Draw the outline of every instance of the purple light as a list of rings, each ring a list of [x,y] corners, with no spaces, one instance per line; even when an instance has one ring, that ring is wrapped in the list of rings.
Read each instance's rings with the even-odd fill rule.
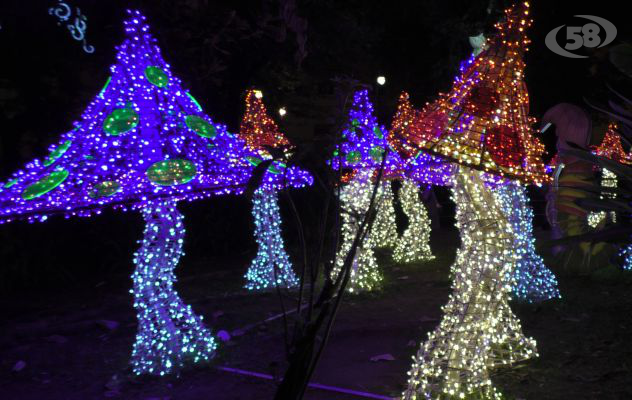
[[[68,149],[50,164],[46,157],[32,161],[0,185],[0,223],[19,219],[42,220],[44,216],[55,214],[89,216],[108,206],[120,209],[141,208],[146,201],[163,199],[192,200],[218,195],[242,193],[254,167],[247,161],[246,156],[257,157],[257,153],[246,148],[245,143],[227,131],[226,126],[215,122],[202,112],[182,87],[179,79],[171,74],[169,65],[165,63],[142,15],[137,11],[130,11],[130,17],[125,23],[126,40],[119,47],[109,84],[86,108],[80,120],[73,123],[76,128],[62,135],[58,143],[50,148],[51,156],[67,141],[72,141]],[[157,185],[148,179],[147,171],[154,163],[182,158],[193,163],[196,173],[190,181],[169,185]],[[307,172],[294,167],[287,167],[280,174],[266,173],[263,178],[262,186],[266,188],[300,187],[312,184],[312,178]],[[25,200],[22,195],[26,188],[56,171],[68,171],[68,177],[55,188],[30,200]],[[214,132],[213,137],[206,137],[190,128],[185,121],[186,116],[196,116],[207,122]],[[115,182],[120,186],[119,190],[108,196],[95,196],[95,188],[105,182]]]

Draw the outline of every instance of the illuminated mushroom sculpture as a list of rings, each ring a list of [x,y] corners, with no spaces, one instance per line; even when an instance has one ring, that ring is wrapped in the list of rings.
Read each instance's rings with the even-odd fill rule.
[[[535,341],[524,336],[519,321],[508,306],[518,254],[516,250],[515,229],[504,203],[508,198],[501,193],[516,182],[542,184],[549,180],[540,157],[545,147],[532,135],[532,119],[528,117],[528,94],[523,80],[524,64],[523,57],[528,41],[525,30],[531,25],[528,2],[506,9],[504,20],[496,25],[498,31],[484,50],[464,63],[451,91],[424,109],[415,129],[415,137],[409,139],[415,148],[443,158],[458,166],[452,184],[453,199],[457,209],[456,215],[461,241],[452,270],[453,279],[452,292],[443,310],[444,315],[440,323],[421,346],[414,360],[403,397],[407,399],[496,399],[502,396],[492,385],[489,375],[490,369],[537,357]]]
[[[90,103],[72,129],[64,134],[43,160],[34,160],[11,176],[0,193],[0,221],[7,222],[22,219],[42,222],[52,215],[91,216],[108,207],[123,210],[138,210],[143,214],[146,225],[140,248],[134,257],[133,292],[138,321],[138,329],[131,358],[134,373],[162,375],[175,371],[187,362],[205,361],[214,355],[216,343],[210,331],[191,307],[183,302],[174,288],[175,277],[174,270],[182,253],[184,234],[183,218],[175,205],[180,201],[190,201],[218,195],[242,193],[254,169],[248,158],[257,156],[244,142],[227,132],[226,127],[211,120],[166,64],[143,16],[139,11],[129,11],[129,17],[124,24],[126,39],[118,48],[116,62],[111,68],[111,77],[101,92]],[[262,179],[261,187],[302,186],[312,183],[309,174],[295,168],[272,164],[276,171],[266,171]]]
[[[385,244],[394,244],[397,238],[393,197],[389,178],[398,174],[401,166],[401,160],[396,152],[389,151],[385,128],[379,125],[373,111],[373,106],[369,99],[368,90],[359,90],[354,95],[353,102],[349,112],[348,122],[343,131],[343,141],[335,151],[331,164],[334,170],[340,169],[344,171],[342,188],[340,190],[340,199],[342,206],[342,234],[341,245],[336,257],[333,273],[338,274],[353,243],[356,233],[360,226],[361,218],[369,207],[376,175],[383,163],[382,179],[377,195],[377,213],[373,226],[367,236],[358,247],[352,266],[348,289],[352,292],[369,291],[379,287],[382,277],[375,258],[374,249]]]
[[[425,205],[419,200],[419,188],[434,184],[439,185],[446,185],[450,184],[453,167],[437,157],[433,157],[422,151],[417,150],[408,144],[408,138],[413,135],[419,112],[413,108],[410,102],[408,93],[402,92],[399,98],[397,108],[387,138],[391,147],[398,152],[402,160],[401,175],[402,184],[399,194],[400,203],[404,212],[408,218],[408,226],[397,242],[393,252],[393,259],[397,262],[409,263],[434,259],[430,246],[431,225]]]
[[[258,245],[258,251],[245,276],[246,280],[245,287],[251,290],[263,290],[277,287],[284,287],[289,288],[297,286],[299,282],[293,270],[289,257],[286,252],[281,234],[281,217],[278,202],[278,191],[273,187],[261,187],[254,193],[252,210],[255,226],[255,234]],[[258,90],[252,89],[247,91],[245,99],[246,108],[242,120],[238,137],[244,140],[250,149],[258,153],[259,158],[249,158],[253,165],[257,165],[264,160],[272,159],[270,152],[276,150],[278,159],[268,170],[274,174],[280,174],[284,171],[285,165],[284,161],[290,154],[292,146],[275,122],[268,114],[263,99],[263,93]]]

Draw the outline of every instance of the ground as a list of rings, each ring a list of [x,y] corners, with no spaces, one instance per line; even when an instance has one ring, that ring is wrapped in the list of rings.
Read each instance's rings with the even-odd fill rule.
[[[275,388],[274,381],[226,372],[216,367],[228,367],[277,376],[283,372],[284,363],[282,319],[262,324],[255,324],[281,312],[276,294],[256,294],[239,289],[249,253],[232,263],[215,261],[189,268],[177,285],[182,296],[213,328],[239,334],[220,346],[218,355],[210,365],[183,371],[180,377],[130,379],[127,365],[136,327],[131,301],[129,275],[116,275],[96,287],[59,289],[54,298],[27,293],[5,296],[0,306],[3,318],[0,324],[0,399],[122,399],[167,400],[212,399],[216,400],[271,399]],[[632,297],[630,279],[621,274],[621,279],[609,280],[572,277],[559,277],[563,299],[536,306],[513,304],[527,334],[537,339],[540,358],[510,370],[500,371],[491,379],[511,399],[632,399],[632,345],[630,339],[632,324]],[[345,299],[325,353],[312,381],[321,384],[375,394],[379,398],[396,397],[402,392],[412,355],[417,351],[419,343],[438,322],[449,292],[449,270],[458,242],[457,231],[445,228],[433,233],[432,246],[438,259],[427,264],[392,265],[388,252],[378,253],[385,277],[384,291]],[[347,400],[363,398],[310,388],[306,400]],[[374,362],[371,357],[389,353],[395,360]],[[196,263],[185,257],[182,263]]]

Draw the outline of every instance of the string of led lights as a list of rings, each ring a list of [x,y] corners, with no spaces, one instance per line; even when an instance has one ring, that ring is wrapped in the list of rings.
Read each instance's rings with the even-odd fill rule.
[[[263,290],[279,286],[289,288],[297,286],[299,281],[293,271],[289,257],[286,252],[281,234],[281,217],[278,204],[278,194],[266,188],[260,188],[253,198],[253,214],[255,226],[255,235],[258,246],[257,254],[245,275],[246,281],[245,288],[252,290]],[[262,159],[272,159],[269,149],[280,149],[286,157],[293,150],[290,144],[275,122],[268,114],[263,99],[263,93],[259,90],[251,89],[246,94],[245,100],[246,108],[240,127],[238,137],[244,140],[250,149],[258,152]],[[281,168],[273,167],[269,172],[278,174],[282,172]],[[259,160],[254,160],[253,165],[258,165]],[[278,165],[285,167],[284,163]]]
[[[340,189],[340,198],[342,214],[341,231],[341,244],[336,256],[332,276],[334,282],[341,272],[344,265],[345,259],[350,252],[365,215],[370,205],[373,187],[371,180],[372,170],[359,170],[351,181]],[[378,267],[374,252],[374,244],[369,233],[356,249],[355,257],[352,262],[347,290],[351,293],[356,293],[373,290],[379,287],[383,279]]]
[[[389,248],[394,247],[397,242],[398,237],[394,204],[394,195],[392,189],[391,181],[382,181],[378,192],[377,207],[377,212],[370,231],[370,238],[374,248]],[[367,187],[372,189],[372,185]]]
[[[443,317],[438,327],[432,332],[415,357],[409,373],[408,386],[403,395],[404,400],[429,399],[501,399],[501,394],[492,386],[489,375],[490,369],[511,364],[537,356],[535,342],[523,335],[520,324],[509,307],[508,296],[511,291],[513,271],[517,256],[514,249],[512,227],[502,210],[499,199],[492,185],[499,185],[483,173],[460,166],[452,192],[452,198],[456,206],[457,226],[461,233],[461,244],[451,270],[453,275],[452,292],[447,303],[443,308]]]
[[[632,160],[628,154],[624,151],[619,134],[617,132],[618,128],[615,123],[610,123],[602,141],[600,145],[594,148],[593,152],[597,155],[624,164],[631,164]],[[587,216],[588,225],[593,228],[597,228],[600,224],[605,223],[607,217],[610,217],[611,222],[616,223],[616,213],[613,211],[608,214],[604,211],[590,211]],[[601,168],[601,186],[608,188],[616,188],[618,185],[617,175],[611,171],[605,168]],[[612,199],[616,198],[616,193],[605,192],[599,197]]]
[[[512,364],[537,356],[535,342],[523,335],[519,322],[508,305],[518,256],[515,247],[516,236],[509,218],[502,209],[498,188],[507,184],[507,179],[540,184],[549,180],[541,158],[544,147],[531,133],[534,120],[528,116],[528,95],[523,78],[524,67],[523,54],[529,41],[525,32],[530,24],[529,3],[525,2],[505,10],[505,19],[496,25],[498,32],[478,56],[474,56],[464,63],[451,91],[426,107],[415,121],[415,128],[407,139],[414,151],[427,151],[460,165],[452,185],[453,199],[457,208],[457,223],[461,236],[461,245],[451,270],[453,278],[452,292],[439,325],[422,345],[412,365],[404,399],[498,399],[502,397],[489,378],[491,369]]]
[[[278,287],[289,288],[298,286],[299,281],[293,271],[289,257],[285,250],[280,228],[281,218],[278,203],[277,194],[275,190],[261,188],[256,191],[253,197],[253,207],[252,211],[255,225],[255,235],[259,247],[256,256],[245,275],[246,281],[245,288],[252,290],[263,290]]]
[[[508,218],[514,233],[514,245],[517,256],[517,260],[513,277],[512,293],[514,298],[522,301],[535,303],[561,297],[557,285],[557,281],[554,275],[544,264],[542,257],[538,255],[535,246],[535,240],[532,229],[533,211],[529,205],[525,187],[518,183],[508,183],[497,188],[501,209]]]
[[[163,375],[183,366],[186,360],[194,362],[207,361],[214,355],[216,344],[209,329],[205,328],[201,316],[197,316],[189,305],[185,305],[173,287],[176,280],[174,270],[183,254],[182,250],[185,232],[182,215],[178,212],[175,201],[168,201],[147,202],[142,212],[146,225],[141,247],[134,257],[135,271],[132,276],[133,282],[134,306],[137,310],[138,328],[131,358],[133,373]]]
[[[218,195],[243,193],[260,156],[227,131],[224,125],[213,123],[190,93],[184,90],[163,59],[143,15],[137,11],[129,11],[129,17],[124,23],[126,39],[117,49],[116,62],[111,68],[111,76],[104,87],[88,106],[72,130],[62,135],[61,140],[50,148],[49,156],[30,162],[0,186],[0,223],[17,220],[44,221],[51,215],[84,216],[99,214],[105,208],[142,210],[147,224],[141,248],[135,258],[134,293],[139,325],[131,361],[134,373],[162,375],[176,371],[188,360],[195,362],[210,359],[216,345],[202,321],[178,296],[173,286],[175,279],[174,270],[182,251],[184,226],[175,206],[177,201],[198,199]],[[307,172],[275,161],[263,174],[261,189],[276,190],[287,186],[302,187],[312,183],[312,178]]]
[[[594,149],[594,153],[599,156],[624,164],[632,164],[632,157],[624,151],[618,131],[618,127],[616,123],[610,123],[601,144]],[[618,188],[618,178],[616,174],[605,168],[601,168],[601,186],[607,188]],[[596,228],[605,221],[608,215],[604,210],[599,212],[590,212],[588,215],[588,223],[592,228]],[[619,252],[619,256],[623,257],[623,270],[632,270],[632,245],[627,245]],[[600,197],[603,198],[615,199],[617,194],[609,192],[603,192]],[[612,222],[616,224],[616,214],[613,210],[609,215]]]
[[[408,226],[399,240],[393,252],[393,258],[395,262],[409,263],[421,261],[429,261],[435,258],[429,245],[431,228],[430,221],[424,204],[420,201],[418,193],[419,189],[416,183],[408,179],[404,179],[399,194],[401,204],[404,212],[408,218]]]

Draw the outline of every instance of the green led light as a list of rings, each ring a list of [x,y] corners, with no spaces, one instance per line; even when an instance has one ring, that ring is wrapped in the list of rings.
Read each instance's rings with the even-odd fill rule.
[[[107,197],[111,196],[115,194],[121,190],[121,186],[118,182],[114,181],[104,181],[94,186],[89,195],[91,198],[95,199]]]
[[[362,157],[361,153],[358,151],[352,151],[348,153],[347,152],[346,158],[347,162],[351,164],[355,164],[361,161]]]
[[[61,170],[59,171],[54,171],[38,181],[26,187],[22,193],[22,198],[25,200],[29,200],[34,199],[43,195],[51,191],[57,187],[66,180],[69,174],[68,170]]]
[[[15,185],[18,181],[18,179],[16,178],[13,179],[7,182],[4,186],[4,188],[10,188]]]
[[[106,82],[99,94],[99,97],[103,98],[103,96],[111,81],[111,75],[106,81]]]
[[[260,158],[252,156],[245,156],[246,160],[252,165],[255,166],[259,165],[262,161]]]
[[[370,149],[370,156],[374,161],[378,162],[382,160],[382,156],[384,152],[385,151],[383,147],[379,146],[375,146]]]
[[[103,126],[104,131],[109,135],[113,136],[117,136],[135,128],[138,124],[140,119],[137,113],[132,108],[120,108],[112,111],[105,120]]]
[[[166,87],[168,85],[169,81],[168,75],[160,68],[155,66],[148,66],[144,72],[145,76],[149,82],[156,86],[160,88]]]
[[[353,127],[356,127],[360,125],[360,123],[358,119],[353,119],[351,123]]]
[[[385,136],[384,135],[380,127],[379,126],[375,126],[373,129],[373,132],[376,137],[380,139],[381,139]]]
[[[283,172],[282,169],[286,168],[286,164],[279,162],[275,162],[269,166],[268,171],[273,174],[280,174]]]
[[[67,140],[50,153],[50,155],[46,158],[44,162],[43,161],[44,166],[48,166],[52,164],[66,152],[71,145],[73,141]]]
[[[201,106],[197,100],[189,93],[191,92],[187,92],[187,94],[190,99],[198,108],[200,112],[201,111],[203,110]]]
[[[188,160],[182,159],[170,159],[154,163],[151,167],[149,167],[146,173],[149,180],[156,185],[165,186],[177,185],[186,183],[192,180],[197,175],[197,169],[194,163]]]
[[[197,134],[202,137],[209,138],[215,137],[217,133],[215,127],[207,121],[202,118],[195,115],[188,115],[185,119],[186,125]]]

